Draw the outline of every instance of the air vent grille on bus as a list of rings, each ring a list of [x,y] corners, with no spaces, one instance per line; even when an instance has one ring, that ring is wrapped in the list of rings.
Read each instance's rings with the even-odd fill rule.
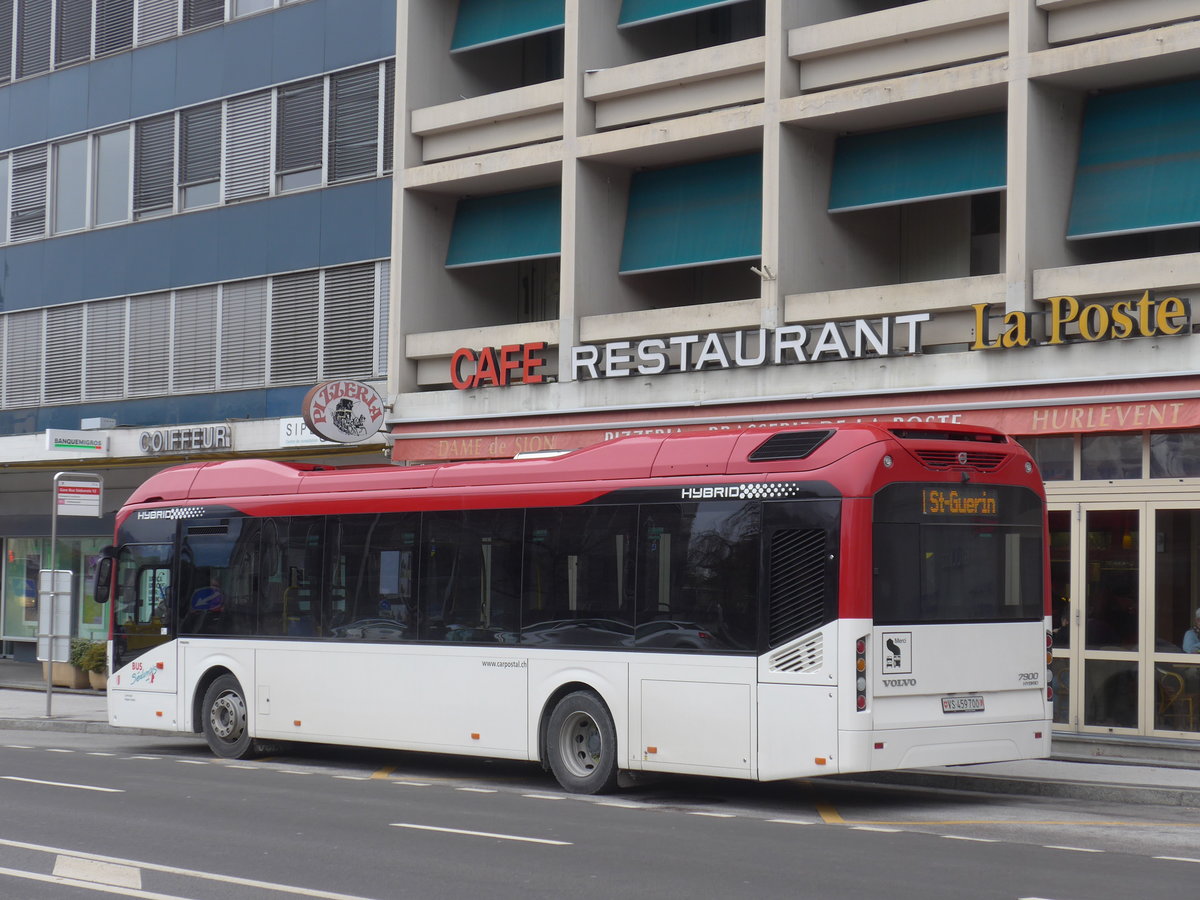
[[[229,533],[229,529],[228,525],[205,525],[201,526],[188,526],[185,532],[189,535],[225,535]]]
[[[995,470],[1003,463],[1006,457],[1001,453],[955,450],[917,449],[915,453],[927,467],[938,469],[957,468],[968,468],[986,472]]]
[[[778,646],[824,624],[826,612],[825,574],[826,552],[826,532],[820,529],[781,529],[772,534],[770,550],[770,603],[768,633],[769,647]]]
[[[823,664],[823,635],[818,632],[806,640],[779,651],[771,656],[768,661],[768,670],[772,672],[805,673],[819,670]]]
[[[749,455],[750,462],[762,462],[805,458],[813,452],[833,434],[833,430],[823,430],[821,431],[803,431],[778,433],[769,438]]]

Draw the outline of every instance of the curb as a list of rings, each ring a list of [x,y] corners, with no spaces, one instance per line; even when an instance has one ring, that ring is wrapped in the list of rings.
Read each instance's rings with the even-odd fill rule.
[[[1146,805],[1200,808],[1200,788],[1166,788],[1149,785],[1127,785],[1093,782],[1076,782],[1046,779],[1010,777],[912,770],[843,777],[838,780],[1000,795],[1014,795]]]

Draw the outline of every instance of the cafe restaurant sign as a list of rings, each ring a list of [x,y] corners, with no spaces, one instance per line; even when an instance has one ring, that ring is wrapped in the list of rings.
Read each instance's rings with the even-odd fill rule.
[[[566,364],[574,381],[671,373],[912,355],[923,351],[922,326],[934,319],[931,312],[898,315],[725,332],[711,332],[571,346]],[[964,338],[970,350],[989,350],[1191,334],[1190,303],[1175,296],[1155,301],[1147,290],[1139,299],[1119,300],[1111,304],[1085,303],[1067,295],[1042,301],[1042,311],[996,311],[987,303],[973,304],[974,336]],[[450,382],[458,389],[546,382],[544,343],[478,349],[460,348],[451,357]]]

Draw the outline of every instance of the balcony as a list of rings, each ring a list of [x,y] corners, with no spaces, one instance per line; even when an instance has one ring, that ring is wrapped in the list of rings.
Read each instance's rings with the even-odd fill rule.
[[[788,33],[788,54],[799,63],[801,91],[807,92],[909,74],[953,67],[975,61],[1003,56],[1008,53],[1008,0],[928,0],[913,4],[794,29]]]
[[[422,139],[422,161],[427,163],[560,139],[563,135],[563,111],[564,81],[560,79],[411,111],[412,133]]]
[[[761,102],[764,96],[765,43],[763,37],[686,52],[610,69],[588,71],[584,77],[584,97],[594,103],[597,130],[613,129],[633,124],[666,119],[728,107]]]

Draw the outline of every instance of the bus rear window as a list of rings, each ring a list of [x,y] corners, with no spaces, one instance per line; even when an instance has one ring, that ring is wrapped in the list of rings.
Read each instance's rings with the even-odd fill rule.
[[[968,485],[961,486],[900,484],[887,487],[876,496],[873,534],[874,618],[877,625],[1040,620],[1043,613],[1043,508],[1039,497],[1024,488]]]

